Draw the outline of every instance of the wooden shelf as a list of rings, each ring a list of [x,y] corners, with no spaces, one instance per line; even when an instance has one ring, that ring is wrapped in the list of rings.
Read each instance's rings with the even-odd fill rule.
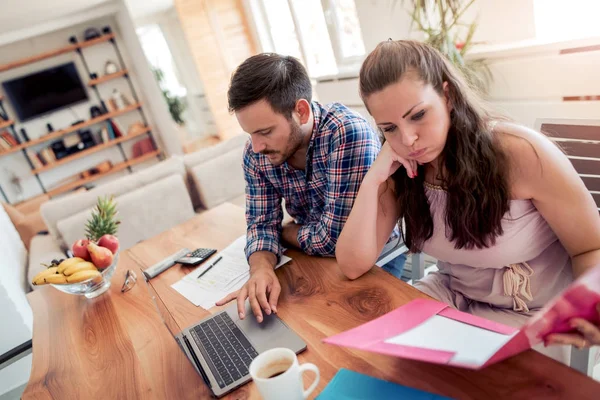
[[[159,149],[143,155],[125,162],[122,162],[115,165],[108,171],[104,173],[93,175],[89,177],[70,182],[48,191],[47,194],[51,197],[61,194],[86,184],[97,180],[109,175],[125,169],[128,167],[141,163],[159,155],[161,153]]]
[[[58,49],[53,50],[34,56],[25,58],[5,64],[0,65],[0,73],[8,70],[26,65],[43,60],[74,51],[81,48],[84,48],[105,42],[114,38],[114,33],[109,33],[98,38],[83,42],[69,45]]]
[[[14,124],[14,120],[2,121],[0,118],[0,130],[5,128],[9,127]]]
[[[105,34],[97,38],[77,43],[77,47],[80,48],[85,48],[108,41],[115,38],[113,37],[115,37],[114,33],[108,33],[110,34]]]
[[[99,144],[92,147],[69,156],[63,158],[57,161],[44,166],[33,170],[32,173],[37,174],[44,172],[68,163],[75,160],[103,150],[116,145],[123,142],[130,140],[150,132],[150,128],[147,128],[142,131],[135,133],[135,134],[123,136],[116,139],[111,140],[105,143]]]
[[[37,139],[31,140],[20,145],[12,147],[11,149],[0,152],[0,157],[20,150],[24,148],[28,148],[39,144],[45,142],[59,138],[65,135],[98,123],[102,122],[106,120],[135,110],[141,108],[141,103],[137,103],[123,109],[108,113],[82,123],[68,127],[68,128],[45,135]]]
[[[103,76],[96,79],[90,80],[87,85],[91,87],[117,78],[118,78],[127,74],[129,70],[125,69],[115,73]]]
[[[141,103],[137,103],[120,110],[115,111],[102,115],[79,124],[75,125],[69,127],[43,136],[37,139],[30,141],[26,143],[25,147],[29,147],[64,136],[65,135],[104,121],[117,116],[128,113],[137,109],[141,108]]]
[[[4,151],[0,151],[0,157],[6,155],[19,151],[27,147],[26,144],[19,144],[21,145],[14,146],[9,149]]]

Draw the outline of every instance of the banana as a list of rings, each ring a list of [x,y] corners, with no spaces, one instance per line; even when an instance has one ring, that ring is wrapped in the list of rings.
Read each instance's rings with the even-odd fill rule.
[[[49,275],[44,278],[45,283],[58,284],[63,284],[67,283],[66,276],[62,274],[51,274],[53,275]]]
[[[81,258],[77,257],[74,257],[66,259],[58,265],[58,273],[62,274],[66,268],[75,264],[85,261]]]
[[[69,276],[81,271],[92,270],[98,270],[92,262],[84,261],[83,261],[70,266],[66,268],[63,272],[64,275]]]
[[[93,278],[101,276],[101,274],[98,270],[94,269],[95,270],[85,270],[77,272],[65,278],[68,283],[75,283],[84,281]]]
[[[37,274],[32,280],[32,284],[35,285],[42,285],[46,283],[44,280],[45,277],[57,273],[58,267],[52,267],[44,270]]]

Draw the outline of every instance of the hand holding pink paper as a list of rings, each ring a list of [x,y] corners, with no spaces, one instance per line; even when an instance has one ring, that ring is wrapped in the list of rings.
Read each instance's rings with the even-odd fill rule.
[[[600,304],[600,267],[595,267],[572,284],[559,296],[553,300],[530,321],[525,328],[526,334],[533,346],[543,340],[548,344],[571,344],[581,347],[593,345],[600,345],[600,312],[598,308]],[[579,325],[586,324],[586,335],[578,334],[572,323],[574,322]]]
[[[456,310],[441,302],[419,299],[411,302],[381,317],[353,329],[325,339],[326,343],[405,358],[476,369],[485,367],[522,352],[541,342],[550,334],[558,334],[574,330],[570,324],[574,318],[582,318],[591,323],[598,325],[600,321],[596,306],[600,301],[600,264],[573,283],[539,312],[525,325],[519,330]]]

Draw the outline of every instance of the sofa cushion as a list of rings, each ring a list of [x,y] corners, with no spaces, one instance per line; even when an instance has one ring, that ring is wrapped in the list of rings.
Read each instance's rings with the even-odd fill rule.
[[[186,155],[183,157],[183,161],[186,167],[189,170],[195,166],[211,160],[222,155],[223,154],[228,152],[233,149],[240,148],[244,148],[246,143],[249,139],[248,135],[244,134],[240,134],[231,138],[226,141],[221,142],[213,146],[202,149]]]
[[[117,204],[118,216],[121,222],[117,233],[120,243],[120,248],[124,250],[131,247],[140,241],[154,236],[193,217],[194,212],[183,177],[179,175],[172,175],[158,181],[122,195],[115,198]],[[84,238],[85,224],[91,214],[93,206],[85,210],[58,221],[57,226],[61,236],[67,243],[71,244],[79,239]]]
[[[1,273],[0,283],[8,287],[19,288],[25,291],[27,286],[25,280],[26,271],[27,251],[15,227],[12,223],[4,208],[0,207],[0,275]]]
[[[13,206],[8,204],[3,204],[5,210],[18,233],[25,247],[29,250],[31,239],[39,232],[47,229],[43,219],[39,211],[34,211],[28,214],[25,214]]]
[[[215,206],[244,194],[245,190],[245,182],[242,164],[242,156],[243,148],[237,148],[201,164],[195,166],[191,169],[191,173],[202,207],[209,209]]]
[[[181,157],[172,157],[145,169],[109,182],[82,193],[76,193],[52,200],[43,204],[40,209],[47,226],[48,230],[65,249],[70,246],[71,242],[62,237],[60,231],[57,226],[58,222],[75,214],[81,211],[89,211],[95,206],[98,197],[113,195],[117,197],[123,194],[152,183],[165,177],[174,174],[185,176],[185,168]]]
[[[33,277],[46,268],[43,264],[49,264],[54,259],[59,260],[66,257],[66,256],[58,244],[51,235],[48,234],[44,235],[37,235],[32,238],[31,242],[27,272],[26,276],[27,280],[27,288],[36,289],[40,287],[31,285]]]

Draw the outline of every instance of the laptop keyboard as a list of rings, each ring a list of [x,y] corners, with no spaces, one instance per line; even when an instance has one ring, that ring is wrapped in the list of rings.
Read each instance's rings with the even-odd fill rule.
[[[211,371],[215,377],[221,389],[228,385],[249,374],[248,368],[251,362],[258,354],[244,334],[235,324],[225,311],[216,315],[211,319],[200,324],[190,330],[191,336],[198,346]]]

